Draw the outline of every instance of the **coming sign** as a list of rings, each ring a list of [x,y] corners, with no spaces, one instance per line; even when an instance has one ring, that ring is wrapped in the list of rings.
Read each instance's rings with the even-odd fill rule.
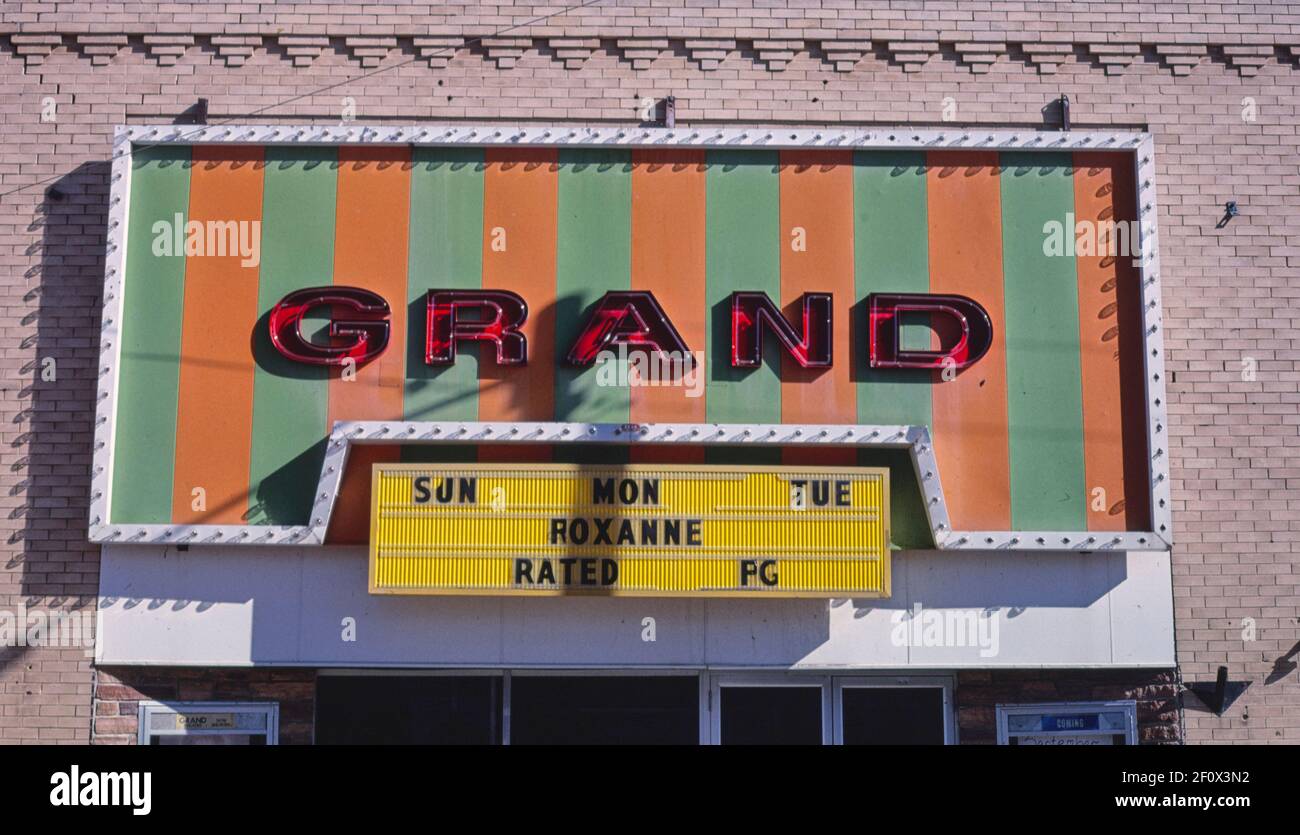
[[[465,594],[717,596],[730,595],[807,596],[889,596],[888,471],[866,468],[624,465],[481,465],[376,464],[373,471],[369,589],[374,593]]]

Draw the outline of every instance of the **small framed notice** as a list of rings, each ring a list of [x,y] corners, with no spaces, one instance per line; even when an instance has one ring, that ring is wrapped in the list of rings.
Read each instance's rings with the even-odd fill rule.
[[[138,708],[138,745],[277,745],[279,707],[277,703],[213,702],[174,702],[142,701]]]
[[[1137,745],[1136,718],[1136,701],[1106,702],[1068,702],[1010,705],[998,705],[996,709],[998,745]]]

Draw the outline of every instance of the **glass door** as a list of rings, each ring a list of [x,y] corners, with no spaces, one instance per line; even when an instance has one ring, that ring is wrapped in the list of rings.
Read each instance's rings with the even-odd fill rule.
[[[828,745],[832,740],[830,692],[822,678],[763,676],[714,676],[709,700],[713,741],[726,745]]]
[[[727,745],[809,745],[832,744],[855,745],[939,745],[956,743],[952,678],[945,676],[900,676],[896,675],[842,676],[789,673],[748,673],[708,675],[710,685],[706,704],[708,737],[701,741]]]
[[[547,674],[515,672],[510,675],[508,743],[514,745],[693,745],[698,743],[699,684],[696,675],[669,675]]]
[[[846,745],[939,745],[955,743],[955,726],[953,718],[951,679],[931,675],[910,677],[838,677],[833,680],[835,715],[835,743]]]

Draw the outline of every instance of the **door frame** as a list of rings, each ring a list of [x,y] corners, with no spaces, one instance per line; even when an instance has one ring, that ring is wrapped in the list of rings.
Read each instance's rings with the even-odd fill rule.
[[[704,671],[700,680],[708,680],[707,698],[701,706],[703,713],[707,714],[708,737],[700,740],[700,744],[721,744],[721,692],[724,687],[816,687],[820,689],[822,745],[831,745],[833,716],[828,676],[781,672],[750,672],[710,674]]]
[[[721,688],[728,686],[755,686],[772,687],[791,686],[820,687],[822,692],[822,745],[843,745],[842,693],[845,688],[870,687],[905,688],[934,688],[941,689],[945,746],[958,742],[954,699],[955,681],[953,675],[935,674],[915,675],[846,673],[842,672],[808,673],[784,671],[754,671],[710,673],[704,670],[701,674],[701,745],[721,744]]]
[[[941,688],[944,714],[944,745],[958,743],[955,703],[955,674],[928,672],[920,675],[838,670],[834,671],[746,670],[718,671],[691,667],[635,668],[548,668],[453,668],[443,669],[391,668],[325,668],[317,671],[320,676],[479,676],[501,678],[501,745],[511,745],[511,723],[512,679],[518,677],[609,677],[695,676],[698,681],[698,742],[702,745],[721,744],[721,688],[728,686],[801,686],[822,688],[822,745],[843,745],[842,693],[844,689],[858,687],[921,688]]]
[[[833,734],[835,745],[843,745],[843,712],[842,697],[844,688],[880,688],[901,689],[910,688],[919,689],[923,688],[940,689],[942,693],[942,705],[944,732],[943,745],[957,745],[957,732],[953,677],[944,675],[898,676],[884,676],[838,675],[833,677],[832,685],[833,693],[832,703],[834,711]]]

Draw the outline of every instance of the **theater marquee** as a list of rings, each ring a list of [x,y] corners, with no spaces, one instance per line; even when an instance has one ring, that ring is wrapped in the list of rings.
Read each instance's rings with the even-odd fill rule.
[[[370,549],[370,589],[379,593],[516,594],[874,596],[889,596],[888,473],[877,468],[512,465],[438,466],[407,464],[375,466],[373,477]]]
[[[887,473],[888,509],[869,538],[887,532],[892,549],[1163,550],[1171,542],[1153,144],[1145,133],[876,129],[864,131],[704,129],[169,125],[118,129],[112,176],[90,535],[98,543],[436,547],[434,538],[403,539],[371,515],[371,478],[410,478],[397,464],[463,468],[481,505],[488,464],[534,464],[495,486],[589,484],[549,465],[657,467],[659,497],[678,496],[682,477],[715,490],[773,490],[785,471]],[[523,540],[543,551],[481,557],[482,588],[567,593],[548,548],[582,551],[568,570],[598,593],[886,591],[887,564],[870,548],[827,575],[803,573],[810,551],[765,568],[749,544],[700,516],[702,542],[721,536],[730,555],[711,562],[673,551],[680,574],[645,576],[687,532],[652,526],[659,543],[575,544],[584,515],[533,518]],[[1139,256],[1058,245],[1063,223],[1135,227]],[[833,538],[846,521],[792,515],[780,536]],[[397,551],[377,555],[377,591],[399,591]],[[638,537],[657,512],[640,506],[618,512]],[[449,588],[459,576],[424,574],[409,589]],[[432,551],[407,563],[429,571],[449,554]],[[460,509],[412,510],[464,525]],[[737,465],[757,467],[750,483],[723,479]],[[703,513],[709,499],[700,494],[681,513]],[[564,542],[548,542],[565,517]]]

